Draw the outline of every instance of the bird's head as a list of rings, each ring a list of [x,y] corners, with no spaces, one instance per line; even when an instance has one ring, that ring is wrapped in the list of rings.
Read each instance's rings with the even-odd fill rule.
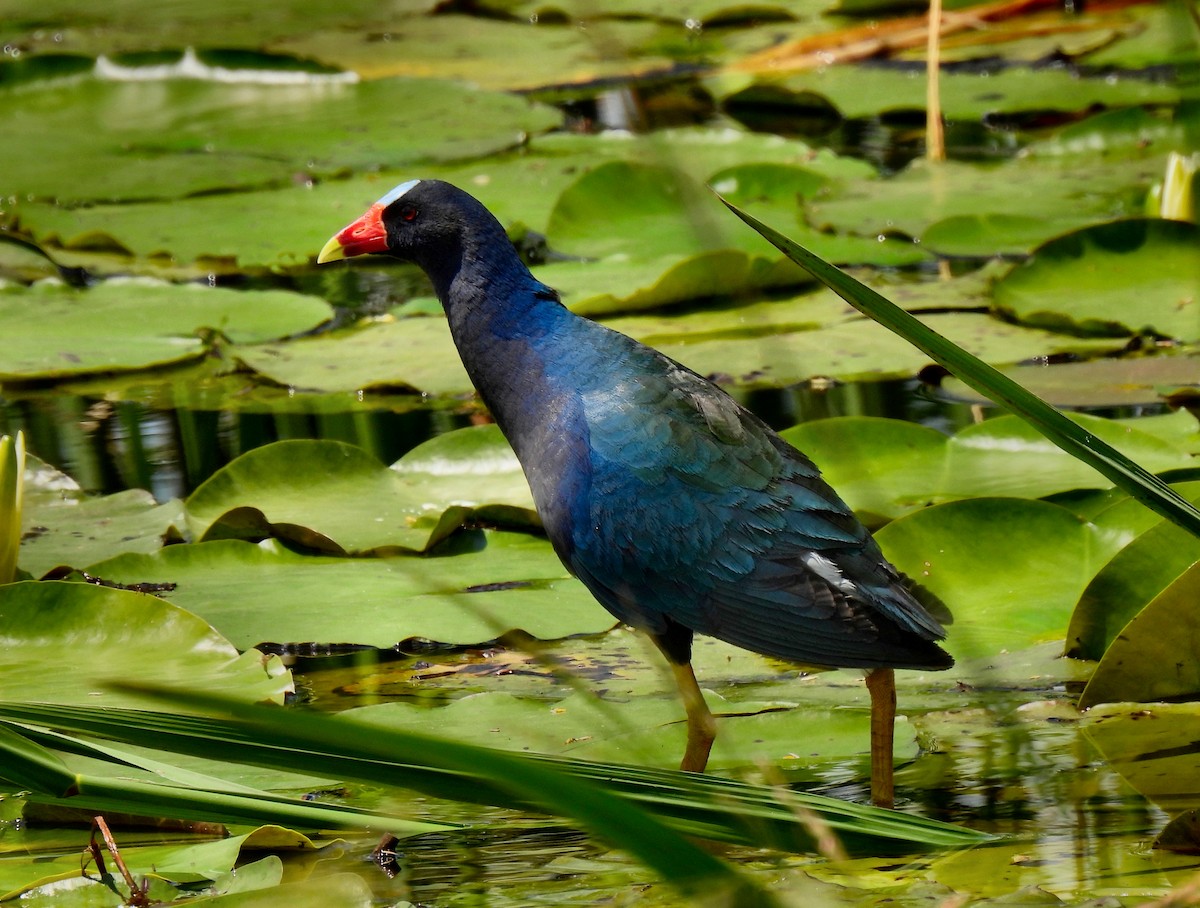
[[[324,263],[371,253],[387,255],[415,263],[426,271],[443,301],[451,280],[465,265],[494,271],[523,268],[501,225],[481,203],[463,190],[440,180],[411,180],[395,187],[329,240],[318,255],[317,262]]]
[[[460,234],[462,217],[453,197],[464,194],[441,181],[413,180],[398,185],[369,207],[364,214],[341,230],[326,243],[316,259],[319,264],[371,253],[386,254],[409,260],[419,260],[421,250],[435,248],[450,242]]]

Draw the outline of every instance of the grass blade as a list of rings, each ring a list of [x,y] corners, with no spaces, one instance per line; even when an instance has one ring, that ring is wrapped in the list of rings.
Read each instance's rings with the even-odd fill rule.
[[[1075,423],[1028,390],[931,329],[892,302],[726,200],[721,201],[744,222],[857,309],[899,335],[952,372],[969,386],[1027,421],[1053,443],[1089,465],[1153,511],[1200,537],[1200,511],[1157,477]]]

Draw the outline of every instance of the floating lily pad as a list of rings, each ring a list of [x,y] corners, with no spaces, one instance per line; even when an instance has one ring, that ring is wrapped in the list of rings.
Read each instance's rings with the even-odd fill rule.
[[[572,23],[534,23],[452,14],[407,19],[372,30],[342,28],[317,31],[273,43],[270,49],[312,59],[359,73],[366,79],[401,76],[460,80],[490,89],[507,91],[589,82],[605,77],[634,75],[669,66],[672,61],[660,55],[627,55],[623,49],[644,45],[657,29],[656,23],[621,20],[604,22],[602,36]],[[604,47],[622,48],[622,53],[606,53]]]
[[[1047,364],[1030,364],[1001,367],[1001,371],[1044,400],[1057,406],[1076,408],[1098,408],[1161,404],[1165,395],[1195,388],[1200,394],[1200,357],[1185,351],[1168,350],[1145,356],[1106,357],[1087,361]],[[941,381],[940,387],[945,394],[957,400],[982,401],[983,397],[951,375]]]
[[[1148,799],[1168,811],[1188,810],[1200,807],[1200,762],[1197,758],[1196,729],[1200,714],[1200,703],[1159,704],[1109,704],[1092,708],[1084,717],[1084,730],[1104,757],[1134,788]]]
[[[0,151],[0,194],[22,198],[40,198],[64,203],[169,199],[206,191],[289,185],[298,174],[305,180],[356,170],[396,167],[406,162],[461,159],[519,146],[529,134],[558,126],[560,114],[516,97],[430,80],[389,79],[349,84],[252,85],[186,80],[112,82],[90,79],[81,84],[49,84],[10,94],[6,101],[11,124],[22,132],[22,142]]]
[[[990,115],[1034,110],[1083,111],[1096,104],[1108,107],[1177,103],[1181,97],[1179,86],[1132,78],[1085,78],[1064,69],[1009,67],[997,72],[942,72],[940,79],[940,98],[944,116],[949,120],[978,120]],[[827,100],[846,118],[856,119],[896,111],[924,111],[926,103],[926,83],[924,65],[902,67],[866,64],[824,67],[770,79],[773,90],[790,92],[798,107],[814,96]],[[739,92],[753,92],[744,80],[717,79],[709,83],[727,106],[739,104]]]
[[[1088,581],[1118,548],[1099,529],[1063,508],[1046,502],[1004,498],[980,498],[928,507],[891,522],[875,536],[896,566],[940,597],[955,616],[945,647],[957,658],[981,658],[1063,637],[1074,606]]]
[[[1067,637],[1067,655],[1076,658],[1099,660],[1138,613],[1175,581],[1194,563],[1200,560],[1200,539],[1169,521],[1163,520],[1124,547],[1090,582],[1073,613]]]
[[[1104,476],[1056,446],[1027,423],[1014,416],[1006,415],[964,428],[948,443],[946,471],[940,490],[951,495],[1017,494],[1038,497],[1071,489],[1108,487],[1113,484]],[[1109,443],[1151,472],[1158,472],[1192,465],[1192,460],[1188,454],[1169,442],[1139,431],[1136,426],[1076,413],[1072,418],[1095,436]]]
[[[1200,593],[1200,562],[1196,562],[1181,574],[1137,614],[1112,641],[1080,697],[1080,709],[1101,703],[1134,702],[1200,698],[1200,665],[1194,657],[1200,642],[1200,622],[1195,605]]]
[[[259,342],[311,329],[331,316],[330,307],[321,300],[284,291],[242,291],[139,280],[111,281],[86,289],[71,289],[56,283],[42,283],[29,288],[10,287],[0,290],[0,321],[4,326],[5,343],[0,351],[0,379],[41,379],[178,364],[203,356],[206,348],[201,334],[208,329],[238,342]]]
[[[343,558],[296,554],[275,543],[254,544],[233,540],[170,546],[152,555],[125,555],[91,566],[88,572],[116,582],[174,582],[177,589],[165,594],[172,602],[211,622],[242,648],[261,643],[353,644],[389,648],[411,637],[463,645],[484,643],[518,629],[541,639],[602,632],[612,627],[616,621],[569,575],[546,541],[526,534],[476,531],[448,553],[432,557]]]
[[[1161,176],[1163,157],[1080,162],[1076,160],[1017,159],[990,166],[951,161],[933,164],[917,159],[897,175],[885,180],[847,185],[805,205],[807,222],[817,228],[869,236],[897,234],[924,239],[925,231],[950,218],[968,218],[977,224],[984,218],[1006,226],[1003,232],[973,234],[969,251],[973,255],[1005,254],[1015,250],[1013,227],[1020,218],[1020,235],[1030,252],[1037,243],[1095,222],[1140,213],[1148,182]],[[933,237],[945,241],[947,229],[942,227]],[[1034,229],[1040,220],[1043,231]]]
[[[567,755],[581,759],[675,767],[686,744],[686,724],[678,697],[623,696],[620,681],[608,683],[603,703],[593,694],[577,693],[558,701],[521,699],[502,693],[477,694],[458,700],[431,713],[428,707],[392,704],[349,710],[342,715],[389,728],[416,730],[435,722],[441,734],[486,746],[539,753]],[[869,740],[869,718],[866,710],[815,710],[778,704],[728,703],[710,693],[706,699],[718,720],[718,736],[709,765],[714,769],[749,765],[760,762],[790,765],[865,757]],[[910,727],[902,720],[897,726],[897,759],[910,759],[917,752]]]
[[[23,534],[18,565],[38,578],[58,566],[81,568],[91,563],[126,551],[151,552],[160,548],[169,536],[181,533],[184,525],[182,503],[176,499],[159,505],[147,491],[133,489],[100,498],[89,498],[65,495],[60,490],[46,491],[31,489],[27,492],[23,523]]]
[[[1200,339],[1200,227],[1190,223],[1158,219],[1129,219],[1089,227],[1047,243],[995,285],[995,304],[1003,312],[1027,324],[1091,334],[1126,335],[1149,331],[1183,340]]]
[[[194,539],[263,538],[273,534],[308,547],[337,554],[370,552],[419,551],[452,533],[468,512],[436,499],[436,492],[392,471],[361,449],[335,440],[289,440],[254,449],[237,458],[205,481],[186,501],[187,520]]]
[[[239,657],[238,650],[201,618],[150,595],[77,583],[43,581],[0,585],[0,675],[20,681],[20,696],[25,699],[74,704],[85,702],[119,706],[145,702],[133,694],[113,692],[104,686],[109,681],[195,687],[248,700],[279,699],[291,688],[290,676],[276,658],[265,663],[261,654],[251,651]]]

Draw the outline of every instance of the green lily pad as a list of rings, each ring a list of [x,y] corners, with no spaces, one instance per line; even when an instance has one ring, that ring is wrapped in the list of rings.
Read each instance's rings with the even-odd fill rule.
[[[1147,183],[1161,176],[1165,154],[1151,158],[1088,161],[1016,158],[991,167],[952,161],[933,164],[917,159],[897,175],[885,180],[847,184],[805,205],[805,220],[815,228],[869,236],[899,234],[924,240],[926,231],[950,218],[989,219],[1007,225],[1003,233],[974,233],[970,250],[971,255],[991,255],[1014,251],[1014,233],[1009,230],[1020,217],[1021,235],[1029,252],[1039,242],[1099,221],[1140,213]],[[943,225],[933,237],[944,240],[947,230]],[[1036,222],[1042,223],[1042,232],[1035,231]]]
[[[1003,312],[1027,324],[1077,332],[1123,335],[1149,331],[1184,340],[1200,339],[1200,237],[1200,227],[1190,223],[1157,219],[1129,219],[1093,226],[1049,242],[995,285],[995,305]]]
[[[273,43],[269,49],[311,59],[356,72],[367,79],[402,76],[457,80],[494,90],[509,91],[587,82],[606,77],[635,75],[670,66],[672,61],[660,55],[607,54],[598,50],[591,33],[572,24],[518,22],[452,13],[443,15],[406,19],[394,26],[365,30],[342,27],[301,35]],[[619,48],[642,47],[657,29],[655,23],[619,20],[604,22],[604,42]],[[376,37],[382,31],[386,39]]]
[[[354,391],[364,389],[421,391],[432,394],[453,395],[471,394],[473,389],[452,340],[444,317],[411,317],[393,320],[386,319],[345,331],[305,338],[287,343],[238,348],[233,354],[245,365],[280,385],[312,391]]]
[[[265,662],[261,653],[250,651],[242,655],[205,621],[174,605],[149,595],[79,583],[24,581],[0,587],[0,676],[19,682],[20,695],[25,699],[74,704],[84,702],[121,706],[145,702],[132,693],[108,691],[105,681],[158,685],[201,686],[207,690],[253,700],[280,700],[291,687],[291,677],[275,657]]]
[[[60,203],[170,199],[206,191],[287,185],[300,173],[306,180],[358,170],[394,167],[407,162],[469,158],[517,146],[529,135],[558,126],[560,114],[517,97],[432,80],[386,79],[371,82],[286,85],[238,84],[196,80],[104,81],[89,78],[79,85],[50,83],[6,94],[11,124],[22,132],[22,144],[0,151],[0,194]]]
[[[145,490],[133,489],[100,498],[65,495],[61,489],[40,489],[35,487],[28,490],[23,521],[23,534],[18,564],[36,577],[62,566],[80,568],[99,560],[127,551],[148,553],[160,549],[167,537],[181,535],[184,524],[183,505],[178,499],[159,504]]]
[[[1163,809],[1172,812],[1200,807],[1200,763],[1197,759],[1196,728],[1200,713],[1200,703],[1158,703],[1153,705],[1109,704],[1093,707],[1083,717],[1085,732],[1108,763],[1140,793]]]
[[[1075,658],[1099,660],[1141,610],[1173,583],[1194,563],[1200,560],[1200,539],[1165,519],[1142,533],[1115,555],[1090,582],[1074,611],[1067,636],[1067,655]]]
[[[791,428],[781,433],[786,440],[805,453],[821,468],[823,475],[868,526],[877,526],[930,503],[937,496],[944,467],[947,437],[937,430],[905,421],[870,417],[840,417],[809,422]]]
[[[891,561],[905,573],[940,597],[955,616],[945,646],[957,659],[995,655],[1063,637],[1074,606],[1088,581],[1118,548],[1107,535],[1064,508],[1046,502],[1006,498],[979,498],[934,506],[902,517],[880,530],[875,536]]]
[[[505,522],[540,526],[527,480],[514,452],[497,425],[491,423],[457,430],[434,437],[409,451],[391,467],[411,488],[425,490],[427,495],[436,495],[442,506],[470,507],[481,520],[503,517]],[[435,507],[431,502],[426,504],[427,509]]]
[[[485,643],[516,629],[543,639],[602,632],[616,623],[579,582],[569,576],[547,541],[523,534],[479,530],[466,536],[446,553],[431,557],[343,558],[297,554],[271,542],[256,545],[234,540],[170,546],[152,555],[125,555],[91,566],[88,572],[115,582],[172,582],[178,586],[165,595],[174,603],[211,622],[242,648],[261,643],[353,644],[389,648],[410,637],[461,645]]]
[[[964,428],[948,442],[945,476],[940,487],[945,494],[957,496],[1016,494],[1039,497],[1071,489],[1108,488],[1112,483],[1095,470],[1063,451],[1018,417],[1006,415]],[[1192,458],[1184,451],[1167,441],[1140,431],[1134,426],[1083,414],[1074,414],[1071,418],[1097,437],[1110,444],[1153,473],[1192,465]]]
[[[237,342],[254,343],[310,329],[330,317],[331,309],[321,300],[284,291],[242,291],[141,281],[109,281],[88,289],[72,289],[56,283],[39,284],[29,288],[0,288],[0,316],[6,342],[0,350],[0,379],[51,378],[170,365],[199,358],[205,354],[204,331],[215,331]]]
[[[420,551],[434,544],[459,526],[467,509],[451,506],[422,484],[423,475],[415,479],[393,472],[360,448],[337,441],[299,439],[279,442],[248,451],[214,474],[190,495],[185,504],[189,528],[195,540],[233,538],[259,539],[274,534],[308,547],[335,553],[393,553],[400,550]]]
[[[940,101],[946,120],[977,120],[1000,113],[1019,113],[1035,110],[1084,111],[1093,105],[1109,107],[1177,103],[1181,97],[1179,86],[1129,78],[1082,77],[1065,69],[1009,67],[995,73],[943,72],[940,78]],[[771,79],[772,89],[789,93],[797,106],[812,106],[812,95],[828,101],[846,118],[857,119],[895,111],[925,111],[926,85],[924,66],[899,69],[892,66],[856,65],[823,67]],[[743,79],[717,77],[709,82],[727,107],[739,104],[739,92],[752,92]]]
[[[1165,350],[1148,356],[1107,357],[1079,362],[1056,363],[1049,367],[1043,364],[1031,364],[1002,367],[1001,371],[1044,400],[1059,407],[1086,408],[1128,407],[1162,403],[1163,395],[1191,388],[1200,389],[1200,356],[1183,350]],[[941,382],[940,387],[946,395],[958,400],[981,402],[985,398],[951,375]]]
[[[1143,702],[1200,697],[1200,666],[1194,657],[1200,641],[1200,625],[1195,604],[1200,594],[1200,561],[1191,565],[1137,614],[1112,641],[1080,697],[1079,706],[1085,708],[1101,703],[1122,702]]]
[[[686,745],[686,724],[678,697],[624,696],[618,682],[608,684],[603,702],[591,693],[579,693],[551,702],[518,698],[504,693],[473,694],[430,712],[430,708],[397,703],[351,709],[341,715],[391,728],[419,730],[435,722],[441,734],[484,746],[539,753],[568,755],[580,759],[676,767]],[[866,757],[869,743],[869,717],[866,710],[819,710],[768,703],[727,703],[711,692],[706,699],[718,720],[718,736],[709,765],[713,769],[745,766],[763,762],[786,766]],[[897,759],[910,759],[917,753],[911,730],[903,720],[897,726]]]

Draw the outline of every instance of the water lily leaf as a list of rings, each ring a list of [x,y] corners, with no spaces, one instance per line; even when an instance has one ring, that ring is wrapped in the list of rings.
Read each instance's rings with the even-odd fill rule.
[[[1033,249],[1047,236],[1048,224],[1045,217],[997,212],[993,213],[951,216],[931,224],[921,235],[922,246],[943,256],[969,256],[1022,255]]]
[[[947,437],[937,430],[906,421],[871,417],[841,417],[813,421],[790,428],[782,433],[785,439],[812,458],[829,482],[868,526],[875,526],[928,504],[937,496],[944,467]]]
[[[1166,811],[1189,810],[1200,806],[1200,762],[1197,758],[1196,729],[1200,713],[1200,703],[1157,703],[1148,706],[1128,704],[1107,704],[1090,709],[1083,718],[1085,732],[1108,763],[1140,793]]]
[[[36,197],[60,203],[176,198],[206,191],[289,184],[298,172],[308,179],[417,161],[461,159],[515,147],[529,134],[558,126],[559,113],[516,97],[433,80],[384,79],[367,83],[326,82],[294,85],[238,84],[194,80],[108,81],[89,79],[65,85],[51,82],[8,95],[6,102],[12,122],[20,124],[23,142],[0,151],[0,191],[4,196]]]
[[[911,376],[930,363],[930,358],[876,323],[857,318],[816,331],[804,330],[761,335],[749,332],[741,337],[658,344],[660,350],[703,375],[730,376],[733,384],[762,387],[785,387],[820,375],[849,380]],[[1094,339],[1071,339],[1049,332],[1034,331],[1005,323],[978,313],[936,313],[922,318],[927,325],[988,362],[1013,362],[1058,351],[1112,349],[1119,344],[1109,341],[1097,344]]]
[[[478,530],[435,557],[342,558],[296,554],[275,543],[254,544],[233,540],[170,546],[152,555],[125,555],[91,566],[88,572],[115,582],[174,582],[177,589],[165,594],[174,603],[210,621],[241,648],[261,643],[355,644],[386,648],[410,638],[465,645],[491,641],[515,629],[545,639],[608,630],[615,622],[567,572],[546,541],[526,534]]]
[[[490,423],[457,430],[436,436],[412,449],[390,467],[412,488],[420,488],[430,496],[436,496],[444,506],[471,507],[484,520],[490,515],[505,514],[507,523],[521,522],[533,526],[540,526],[527,480],[514,452],[497,425]]]
[[[1181,350],[1158,351],[1152,356],[1109,357],[1079,362],[1056,363],[1048,369],[1045,365],[1020,365],[1001,367],[1001,371],[1046,401],[1059,407],[1092,408],[1128,407],[1162,403],[1164,395],[1192,388],[1200,389],[1200,365],[1196,354]],[[984,401],[983,397],[952,376],[942,380],[940,387],[945,394],[959,400]]]
[[[1112,484],[1109,479],[1056,446],[1027,423],[1013,415],[1006,415],[961,429],[947,444],[946,474],[939,489],[946,494],[958,496],[1018,494],[1031,497],[1039,497],[1071,489],[1106,488]],[[1169,442],[1140,431],[1134,426],[1083,414],[1072,414],[1071,419],[1151,472],[1159,472],[1192,465],[1193,460],[1187,453]]]
[[[283,344],[239,348],[233,353],[242,363],[278,383],[288,387],[327,391],[353,391],[363,389],[397,389],[418,390],[433,394],[466,394],[472,392],[472,386],[461,363],[444,318],[413,317],[373,323],[347,331],[307,338]]]
[[[181,534],[184,526],[183,503],[175,499],[159,505],[145,490],[133,489],[100,498],[86,498],[62,494],[60,490],[31,489],[24,518],[19,564],[35,576],[41,576],[55,567],[66,566],[78,568],[125,551],[150,552],[160,548],[168,536]]]
[[[309,548],[333,553],[419,551],[441,540],[461,524],[466,509],[425,509],[425,498],[362,449],[337,441],[300,439],[275,443],[248,451],[210,477],[186,501],[186,515],[194,539],[259,539],[274,535]]]
[[[1179,86],[1150,83],[1140,79],[1081,78],[1078,73],[1040,68],[1009,67],[997,72],[942,72],[940,80],[941,106],[947,120],[976,120],[999,113],[1018,113],[1034,110],[1083,111],[1092,106],[1114,107],[1177,103],[1181,96]],[[862,64],[815,69],[771,79],[773,90],[789,92],[799,106],[809,95],[829,100],[845,118],[857,119],[895,111],[924,111],[926,103],[924,65],[899,68],[887,65]],[[736,83],[713,79],[710,84],[727,106],[738,106],[738,92],[754,91]]]
[[[1006,498],[978,498],[933,506],[893,521],[875,535],[892,563],[943,600],[955,617],[945,647],[957,658],[980,658],[1063,637],[1073,608],[1088,581],[1118,547],[1096,527],[1062,507],[1045,502]]]
[[[1128,219],[1090,227],[1048,242],[996,284],[994,301],[1001,311],[1028,324],[1078,332],[1123,335],[1149,331],[1184,340],[1200,339],[1200,256],[1195,255],[1200,243],[1200,226],[1185,222],[1156,219]]]
[[[1084,709],[1097,704],[1125,701],[1140,702],[1188,698],[1194,699],[1200,696],[1200,665],[1194,657],[1200,641],[1200,623],[1195,606],[1200,593],[1200,561],[1191,565],[1137,614],[1112,641],[1080,697],[1079,706]]]
[[[595,80],[607,76],[628,76],[671,66],[671,61],[664,56],[598,53],[593,34],[570,23],[515,22],[483,17],[449,14],[404,20],[403,26],[387,29],[387,40],[378,40],[371,31],[343,28],[316,31],[274,43],[270,49],[312,59],[356,72],[370,80],[394,75],[458,80],[496,90],[511,91]],[[604,22],[604,43],[619,48],[642,47],[658,28],[648,21],[614,20]],[[521,66],[511,65],[519,58]]]
[[[1200,560],[1200,539],[1165,519],[1142,533],[1115,555],[1090,582],[1074,611],[1067,636],[1067,655],[1075,658],[1099,660],[1138,613],[1173,583],[1194,563]]]
[[[847,184],[805,205],[806,219],[813,227],[865,236],[896,233],[921,239],[932,226],[951,218],[993,219],[1010,227],[1021,217],[1021,233],[1030,251],[1035,244],[1084,225],[1140,212],[1146,185],[1161,174],[1165,153],[1162,157],[1095,161],[1014,159],[992,167],[950,161],[932,164],[919,159],[887,180]],[[1013,233],[976,234],[970,252],[974,255],[1002,254],[1013,250]],[[1034,229],[1038,220],[1044,227],[1040,234]],[[996,244],[988,249],[988,238]]]
[[[281,291],[245,291],[141,281],[109,281],[85,290],[49,283],[26,288],[8,287],[0,291],[0,314],[6,342],[0,350],[0,379],[56,378],[105,371],[129,370],[184,362],[204,355],[203,330],[215,331],[235,341],[254,343],[310,329],[330,317],[330,306],[317,298]]]
[[[626,134],[576,135],[562,134],[534,137],[522,151],[463,162],[396,160],[396,169],[367,173],[345,179],[235,193],[193,196],[168,201],[127,202],[68,208],[45,202],[21,200],[19,210],[20,228],[47,243],[70,250],[59,254],[97,270],[127,272],[130,253],[137,257],[140,270],[187,272],[199,263],[199,273],[269,268],[295,268],[309,263],[332,232],[354,218],[398,182],[416,177],[444,179],[470,190],[507,226],[522,224],[542,233],[558,195],[583,172],[611,159],[658,163],[666,158],[701,182],[715,171],[746,160],[768,163],[803,162],[806,171],[828,178],[861,179],[875,175],[869,165],[825,151],[815,152],[804,143],[730,129],[689,128],[665,131],[638,140]],[[98,244],[118,251],[115,256],[85,250]],[[263,223],[273,224],[270,231],[260,230]],[[642,280],[651,284],[657,273]]]
[[[0,586],[0,675],[19,679],[23,699],[61,703],[100,702],[112,706],[143,702],[136,695],[105,689],[105,680],[205,688],[252,700],[269,699],[282,701],[284,692],[291,689],[290,676],[274,656],[264,663],[262,654],[252,651],[240,656],[234,646],[199,617],[153,596],[80,583],[26,581]]]
[[[566,755],[576,758],[668,767],[676,766],[686,744],[686,724],[678,697],[622,696],[615,683],[609,689],[602,703],[591,693],[579,693],[552,702],[519,698],[503,693],[478,694],[462,698],[431,713],[430,708],[397,703],[353,709],[341,714],[390,728],[417,731],[436,721],[440,734],[489,747]],[[710,693],[706,698],[718,721],[719,734],[709,765],[713,768],[744,766],[763,761],[791,765],[865,757],[869,742],[869,717],[866,710],[821,710],[770,703],[729,703]],[[917,753],[911,729],[902,720],[897,727],[897,759],[910,759]]]

